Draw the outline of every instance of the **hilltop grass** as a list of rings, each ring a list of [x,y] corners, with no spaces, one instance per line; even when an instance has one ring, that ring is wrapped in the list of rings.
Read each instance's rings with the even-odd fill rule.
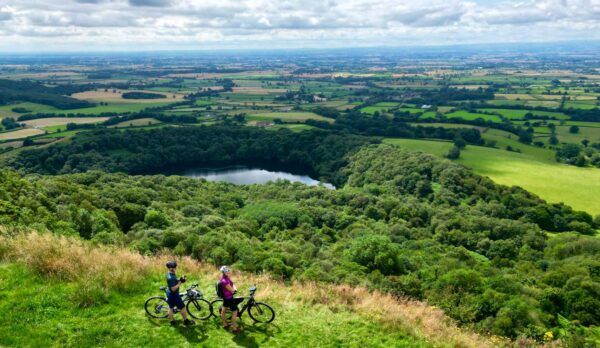
[[[461,156],[457,162],[471,168],[477,173],[489,177],[497,183],[512,186],[519,186],[538,195],[549,202],[554,203],[563,202],[578,210],[586,211],[592,214],[600,214],[600,170],[593,168],[582,168],[545,160],[525,151],[521,153],[512,152],[499,149],[474,146],[467,146],[467,148],[461,151]],[[400,146],[412,151],[420,151],[430,153],[440,157],[444,156],[452,146],[452,142],[406,139],[386,139],[384,142]]]
[[[267,277],[238,273],[233,276],[241,290],[252,284],[258,284],[257,298],[272,305],[278,316],[273,324],[253,325],[247,316],[243,320],[243,333],[236,336],[221,329],[219,321],[213,318],[189,328],[182,326],[171,327],[166,320],[151,319],[144,314],[143,303],[147,297],[160,294],[158,288],[164,281],[164,262],[172,256],[145,257],[124,249],[100,247],[75,239],[31,232],[10,236],[6,233],[0,234],[0,312],[16,314],[0,316],[0,346],[157,346],[257,347],[263,345],[273,347],[291,346],[340,347],[383,346],[422,347],[486,347],[506,343],[498,338],[485,338],[458,328],[439,310],[417,301],[395,299],[388,295],[348,286],[307,283],[285,284]],[[179,261],[181,274],[186,273],[190,280],[199,282],[209,298],[218,272],[212,267],[183,257]]]

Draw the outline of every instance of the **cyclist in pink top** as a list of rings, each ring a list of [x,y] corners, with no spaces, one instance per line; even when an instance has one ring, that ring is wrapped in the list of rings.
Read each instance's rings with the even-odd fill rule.
[[[223,326],[225,329],[228,325],[226,318],[226,312],[228,309],[232,311],[231,327],[233,332],[239,332],[239,328],[237,326],[237,319],[239,311],[238,304],[244,299],[234,298],[234,295],[237,291],[237,289],[230,278],[231,272],[228,266],[222,266],[220,270],[222,274],[222,277],[220,281],[221,290],[223,295],[223,306],[221,309],[221,317]]]

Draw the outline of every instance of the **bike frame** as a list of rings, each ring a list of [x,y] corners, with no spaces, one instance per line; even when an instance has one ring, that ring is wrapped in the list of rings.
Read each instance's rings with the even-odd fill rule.
[[[197,306],[196,298],[192,298],[188,296],[188,291],[189,291],[197,287],[197,284],[193,284],[190,288],[187,288],[185,293],[179,293],[182,299],[182,302],[187,305],[188,302],[194,302]],[[168,298],[168,293],[166,289],[164,291],[164,299],[167,300]],[[174,308],[172,313],[177,313],[182,310],[178,308]],[[202,298],[202,295],[199,297]]]
[[[253,305],[255,301],[254,298],[254,294],[252,293],[251,295],[247,297],[243,297],[244,299],[244,301],[246,301],[240,310],[238,314],[238,317],[241,317],[244,312],[251,306]]]

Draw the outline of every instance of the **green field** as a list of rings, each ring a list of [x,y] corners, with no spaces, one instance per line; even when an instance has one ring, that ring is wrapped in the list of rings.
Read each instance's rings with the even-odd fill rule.
[[[578,210],[586,211],[592,214],[600,214],[600,170],[596,168],[582,168],[539,159],[530,154],[510,152],[500,149],[472,146],[468,146],[465,150],[461,151],[461,156],[458,162],[473,169],[476,173],[487,176],[498,183],[511,186],[520,186],[538,195],[549,202],[563,202]],[[447,153],[453,143],[448,142],[406,139],[386,139],[385,142],[397,145],[411,150],[431,153],[440,157]]]
[[[8,105],[0,106],[0,118],[5,117],[17,117],[22,114],[12,112],[12,109],[18,107],[24,108],[34,113],[49,113],[57,111],[61,111],[61,110],[48,105],[26,102],[21,103]]]
[[[143,127],[157,124],[161,123],[161,122],[153,118],[140,118],[142,119],[137,119],[128,121],[124,121],[109,127],[114,128],[135,127]]]
[[[498,123],[502,123],[502,119],[499,116],[495,115],[491,115],[479,113],[472,113],[467,111],[461,110],[453,112],[444,115],[448,118],[458,118],[466,120],[475,120],[480,118],[487,121],[490,121]]]
[[[303,122],[309,119],[317,120],[322,121],[332,122],[335,120],[328,118],[309,112],[269,112],[267,113],[261,113],[248,115],[247,118],[248,121],[272,121],[276,119],[280,119],[284,122]]]
[[[84,114],[88,115],[106,113],[116,113],[137,112],[149,107],[165,106],[172,102],[168,101],[167,102],[145,103],[108,103],[108,105],[98,105],[93,107],[76,109],[58,109],[48,105],[29,103],[22,103],[11,105],[0,106],[0,117],[5,116],[3,117],[9,116],[14,117],[20,115],[11,111],[12,108],[17,107],[23,107],[35,113],[64,114]]]
[[[381,102],[370,106],[364,107],[360,109],[361,112],[373,115],[375,112],[384,113],[389,111],[389,109],[393,108],[399,105],[399,103],[391,102]]]
[[[481,111],[493,113],[497,113],[509,119],[523,119],[526,114],[529,113],[533,114],[535,116],[546,116],[558,119],[568,119],[569,117],[563,113],[557,112],[538,111],[534,110],[512,109],[500,109],[484,108],[477,111]]]

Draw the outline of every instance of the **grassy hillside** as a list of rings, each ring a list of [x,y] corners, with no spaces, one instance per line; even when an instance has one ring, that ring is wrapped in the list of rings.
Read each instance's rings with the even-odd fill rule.
[[[272,305],[278,314],[273,324],[253,325],[247,316],[243,320],[243,334],[235,335],[221,329],[219,321],[213,318],[188,328],[182,325],[171,327],[166,320],[151,319],[144,313],[143,304],[147,297],[160,294],[158,287],[164,284],[164,263],[168,256],[146,257],[123,249],[96,247],[76,239],[47,234],[28,233],[11,236],[0,234],[0,312],[16,314],[0,316],[0,346],[68,346],[72,347],[93,346],[131,346],[162,347],[166,346],[249,347],[267,346],[274,347],[304,346],[327,347],[339,346],[358,347],[362,346],[451,347],[487,347],[503,342],[497,338],[492,340],[458,329],[441,311],[421,302],[395,299],[390,296],[360,288],[306,283],[285,284],[263,276],[235,273],[234,277],[240,289],[245,289],[252,284],[258,284],[257,298]],[[198,281],[206,296],[212,298],[212,285],[218,274],[213,267],[184,258],[180,262],[180,272],[187,274],[191,281]]]
[[[596,198],[600,196],[600,170],[593,168],[583,168],[542,160],[538,157],[526,152],[522,153],[511,152],[500,149],[474,146],[467,146],[467,148],[461,151],[461,157],[456,161],[473,169],[476,173],[487,176],[499,184],[519,186],[538,195],[549,202],[563,202],[576,209],[586,211],[592,214],[600,214],[600,201]],[[386,139],[387,143],[398,145],[409,150],[426,152],[441,157],[446,154],[452,146],[451,142],[427,140],[403,139]],[[527,147],[525,144],[520,147]]]

